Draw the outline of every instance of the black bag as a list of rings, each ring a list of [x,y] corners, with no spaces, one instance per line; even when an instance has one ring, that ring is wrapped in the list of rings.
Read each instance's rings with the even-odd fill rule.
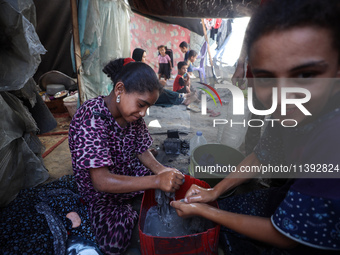
[[[173,68],[174,67],[173,62],[173,53],[172,49],[167,49],[166,52],[167,56],[168,54],[171,60],[171,64]]]

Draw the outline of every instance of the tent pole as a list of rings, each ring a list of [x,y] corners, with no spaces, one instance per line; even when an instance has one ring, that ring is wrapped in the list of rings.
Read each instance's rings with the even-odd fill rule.
[[[205,40],[207,43],[207,49],[209,57],[210,64],[212,69],[213,76],[215,80],[216,82],[217,80],[217,78],[215,72],[213,63],[210,50],[209,40],[208,40],[206,28],[204,23],[204,19],[201,19],[202,26],[204,34]]]
[[[74,49],[74,53],[76,68],[77,77],[78,89],[80,104],[84,103],[83,102],[83,92],[82,87],[80,74],[82,62],[81,61],[81,60],[80,40],[79,35],[78,17],[77,8],[77,0],[69,0],[71,1],[71,5],[72,25],[73,37]]]

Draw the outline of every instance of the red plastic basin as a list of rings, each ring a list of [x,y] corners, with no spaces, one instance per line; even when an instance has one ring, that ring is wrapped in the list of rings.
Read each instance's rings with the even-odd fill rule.
[[[140,215],[138,223],[141,249],[141,253],[144,255],[150,255],[183,254],[200,255],[217,254],[219,237],[220,225],[214,224],[216,226],[204,232],[185,236],[171,237],[160,237],[147,235],[143,233],[145,218],[149,208],[156,205],[155,196],[155,190],[147,190],[144,194],[141,207]],[[175,194],[175,198],[176,200],[184,198],[186,191],[190,188],[193,183],[205,188],[210,188],[210,186],[205,182],[192,177],[186,174],[185,178],[185,182]],[[218,208],[217,202],[213,202],[212,205]]]

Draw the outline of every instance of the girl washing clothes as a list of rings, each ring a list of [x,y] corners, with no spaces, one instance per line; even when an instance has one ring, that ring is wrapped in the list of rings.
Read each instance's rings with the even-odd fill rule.
[[[278,120],[274,126],[268,125],[253,153],[246,157],[237,168],[238,172],[230,174],[212,189],[204,189],[193,185],[189,190],[183,202],[179,201],[171,202],[180,216],[200,215],[224,226],[221,236],[226,254],[340,254],[340,173],[339,169],[340,138],[339,134],[340,126],[340,12],[339,0],[269,0],[258,9],[251,19],[246,35],[250,68],[254,76],[254,87],[257,97],[268,110],[273,105],[273,89],[278,88],[278,106],[271,117]],[[213,208],[205,203],[215,200],[225,192],[237,186],[255,175],[254,173],[242,173],[240,170],[247,166],[303,166],[302,171],[280,187],[259,190],[219,201],[220,209]],[[302,88],[309,91],[311,96],[303,105],[311,115],[305,114],[294,104],[289,103],[285,105],[281,99],[282,88]],[[304,99],[305,94],[297,92],[290,92],[285,95],[290,100]],[[320,175],[311,169],[319,164],[326,168]],[[284,127],[279,122],[288,119],[286,125],[297,123],[296,127]],[[283,107],[287,108],[285,113],[280,112]]]
[[[102,69],[112,81],[114,88],[108,96],[101,96],[87,101],[78,109],[71,122],[69,132],[69,144],[72,157],[72,165],[79,192],[88,205],[91,224],[100,248],[105,254],[121,254],[125,251],[129,244],[133,229],[138,219],[138,214],[132,207],[132,199],[147,189],[160,189],[167,192],[173,192],[179,188],[184,177],[178,170],[164,166],[157,161],[148,149],[153,142],[143,119],[148,108],[155,103],[162,89],[156,74],[151,67],[141,62],[135,62],[130,58],[113,60]]]

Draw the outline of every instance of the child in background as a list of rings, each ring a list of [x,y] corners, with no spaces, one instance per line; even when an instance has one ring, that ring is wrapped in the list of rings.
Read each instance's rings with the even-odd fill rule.
[[[155,103],[162,89],[157,76],[152,68],[143,62],[135,62],[131,58],[113,60],[104,67],[103,71],[112,79],[113,89],[108,96],[101,96],[87,101],[78,109],[71,122],[69,130],[69,144],[72,157],[72,164],[75,178],[79,192],[88,206],[91,225],[96,237],[96,240],[104,254],[123,254],[129,245],[133,230],[139,231],[135,226],[138,219],[138,212],[132,208],[134,199],[146,189],[160,189],[167,192],[173,192],[179,188],[184,177],[178,170],[164,166],[157,161],[148,149],[153,141],[143,119],[148,108]]]
[[[187,73],[188,64],[184,61],[179,61],[177,65],[178,70],[178,74],[175,79],[173,85],[173,91],[180,93],[190,93],[190,86],[191,84],[189,75]]]
[[[184,61],[187,62],[188,60],[189,51],[189,47],[187,43],[188,42],[182,41],[179,46],[181,51],[181,52],[185,54],[184,57]]]
[[[179,93],[171,90],[165,89],[163,89],[161,94],[160,94],[158,99],[155,104],[157,106],[169,107],[169,106],[182,104],[187,105],[198,100],[198,99],[195,94],[196,93]],[[140,48],[135,48],[132,55],[135,61],[140,61],[145,63],[146,59],[146,52],[145,50]]]
[[[194,185],[189,189],[183,202],[179,201],[172,202],[179,215],[185,217],[196,215],[205,217],[224,226],[220,231],[227,254],[273,254],[277,255],[300,254],[340,254],[340,189],[339,168],[340,138],[339,134],[340,122],[340,4],[338,0],[269,0],[252,15],[246,34],[249,62],[254,78],[254,85],[259,101],[268,109],[273,105],[274,89],[278,90],[279,96],[283,89],[302,88],[310,91],[310,99],[302,104],[310,115],[303,112],[292,102],[287,104],[278,96],[278,105],[271,118],[280,121],[297,122],[297,126],[268,125],[253,153],[246,157],[231,174],[211,189],[204,189]],[[255,173],[239,171],[246,168],[270,166],[302,166],[303,170],[281,187],[258,190],[225,199],[219,201],[220,209],[213,208],[205,203],[215,200],[221,195],[250,178],[254,177]],[[289,100],[302,100],[305,95],[298,90],[287,94]],[[325,166],[324,172],[319,175],[313,167],[318,165]],[[337,170],[333,173],[327,166],[336,166]],[[281,172],[271,176],[289,177]],[[286,112],[281,112],[284,105]]]
[[[194,74],[193,73],[193,67],[192,63],[194,63],[196,61],[198,54],[195,50],[190,50],[188,54],[188,60],[187,62],[188,66],[187,71],[190,77],[191,78],[195,78]]]
[[[170,56],[166,54],[166,46],[162,45],[158,46],[159,55],[158,56],[159,69],[158,73],[159,77],[159,81],[162,77],[166,80],[170,79],[171,70],[172,70],[171,60]]]

